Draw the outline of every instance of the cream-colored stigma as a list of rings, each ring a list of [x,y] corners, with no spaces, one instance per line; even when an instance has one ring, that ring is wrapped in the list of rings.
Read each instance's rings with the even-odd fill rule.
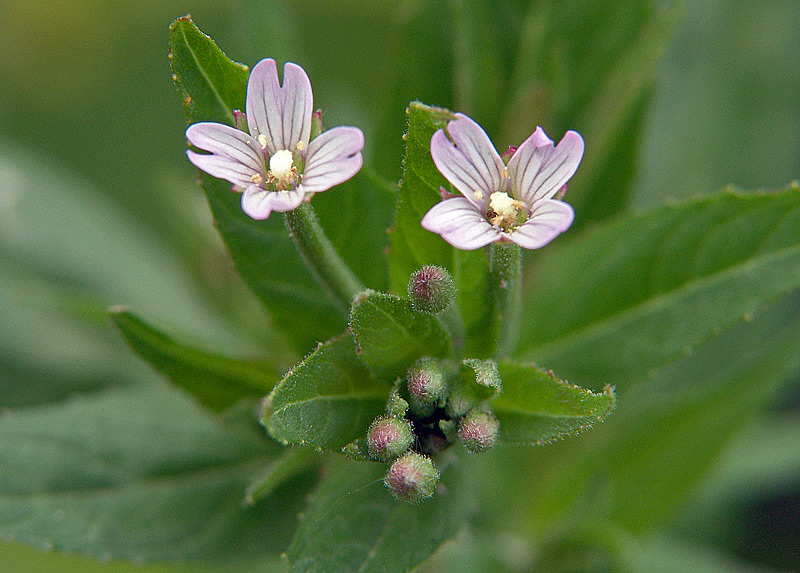
[[[279,150],[269,158],[269,169],[272,175],[277,179],[286,179],[292,172],[294,166],[293,155],[291,151],[287,150]]]
[[[506,192],[500,191],[496,191],[490,195],[489,207],[495,215],[490,220],[491,224],[496,227],[502,227],[509,230],[522,222],[527,218],[528,214],[527,206],[523,202],[511,198]],[[521,215],[523,221],[519,220]]]
[[[496,191],[490,197],[490,208],[498,215],[504,218],[516,218],[517,207],[514,204],[515,202],[506,192]]]

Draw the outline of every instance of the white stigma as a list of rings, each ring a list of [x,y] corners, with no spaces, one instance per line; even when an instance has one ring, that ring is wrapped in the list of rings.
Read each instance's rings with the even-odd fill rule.
[[[490,197],[490,207],[496,214],[505,219],[514,219],[518,209],[513,199],[506,193],[501,191],[496,191]]]
[[[293,166],[293,155],[291,151],[287,150],[279,150],[269,158],[269,170],[276,179],[285,179],[291,174]]]

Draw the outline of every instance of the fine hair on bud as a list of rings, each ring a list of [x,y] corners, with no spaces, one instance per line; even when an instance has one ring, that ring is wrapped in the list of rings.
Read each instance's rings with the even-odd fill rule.
[[[393,416],[378,417],[370,427],[367,433],[367,446],[371,457],[381,461],[389,461],[405,453],[412,445],[414,437],[411,425],[407,420]]]
[[[417,399],[422,404],[431,404],[441,399],[445,395],[446,387],[444,375],[438,363],[434,360],[430,358],[420,358],[407,372],[407,383],[410,396]]]
[[[445,268],[433,265],[427,265],[411,274],[408,285],[408,295],[415,310],[431,314],[438,314],[447,308],[455,299],[457,290],[451,275]]]
[[[384,480],[385,485],[396,499],[410,503],[418,503],[432,496],[439,479],[439,473],[430,458],[412,451],[395,460],[388,470]]]
[[[499,425],[499,421],[492,415],[477,409],[471,409],[459,424],[458,431],[459,440],[463,443],[467,450],[473,453],[481,453],[489,450],[496,444],[498,436]]]

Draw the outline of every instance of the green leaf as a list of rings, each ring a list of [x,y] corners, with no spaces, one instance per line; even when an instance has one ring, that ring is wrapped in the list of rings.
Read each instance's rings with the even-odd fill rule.
[[[520,479],[510,481],[499,495],[513,496],[513,492],[528,483],[537,483],[539,495],[515,500],[528,506],[523,510],[530,518],[529,524],[538,536],[594,518],[612,519],[627,529],[642,533],[669,518],[708,473],[712,471],[724,450],[741,437],[742,428],[763,408],[790,373],[796,371],[800,354],[800,290],[755,314],[752,321],[744,322],[698,346],[690,356],[683,356],[650,378],[644,379],[621,395],[616,412],[605,423],[577,439],[513,454],[499,463],[495,471],[519,471]]]
[[[79,391],[90,391],[109,386],[127,384],[136,378],[136,360],[131,360],[123,342],[108,327],[104,308],[111,304],[130,304],[151,320],[156,318],[190,332],[203,333],[203,338],[227,349],[242,348],[251,351],[253,346],[225,324],[202,296],[185,265],[168,245],[121,211],[117,205],[103,197],[103,192],[46,156],[0,144],[0,179],[7,205],[0,214],[0,345],[0,394],[3,407],[27,406],[65,398]]]
[[[786,378],[800,366],[800,290],[764,310],[750,322],[741,323],[723,336],[710,340],[690,356],[671,365],[646,383],[626,394],[613,421],[614,440],[602,454],[613,489],[614,503],[610,513],[615,520],[632,530],[641,531],[664,519],[705,474],[712,470],[724,449],[738,439],[740,431],[769,401]]]
[[[202,174],[201,183],[206,193],[217,228],[232,256],[239,273],[272,314],[277,328],[293,342],[296,348],[303,349],[342,330],[344,321],[335,306],[302,263],[280,217],[274,216],[266,221],[255,221],[241,210],[239,194],[231,192],[230,183]],[[213,121],[234,125],[232,109],[244,109],[248,73],[245,67],[232,61],[187,17],[175,21],[170,29],[171,63],[175,82],[182,96],[188,122]],[[268,269],[280,269],[279,274]],[[191,105],[185,104],[188,97]]]
[[[266,401],[262,421],[273,437],[285,444],[289,443],[309,445],[319,448],[337,450],[349,442],[364,435],[373,419],[383,412],[390,389],[389,385],[374,380],[366,366],[356,354],[355,343],[351,334],[347,332],[341,336],[323,344],[290,371],[275,388]]]
[[[269,464],[263,472],[249,484],[245,493],[245,501],[246,505],[252,505],[271,495],[276,489],[289,479],[307,470],[315,465],[319,457],[316,453],[304,448],[287,448],[284,452]]]
[[[212,121],[234,125],[233,109],[245,110],[245,94],[249,71],[247,66],[233,62],[217,47],[213,40],[198,29],[189,16],[175,19],[170,28],[170,50],[169,55],[176,85],[180,93],[187,119],[191,123],[203,121]]]
[[[534,125],[539,124],[557,141],[567,129],[577,129],[588,143],[582,165],[570,183],[567,199],[576,209],[576,228],[589,221],[602,219],[618,212],[626,205],[633,179],[637,156],[635,152],[658,62],[678,19],[681,1],[668,6],[653,0],[642,2],[606,2],[592,0],[579,3],[533,2],[529,7],[522,24],[503,118],[502,141],[517,145],[531,134]],[[533,126],[527,118],[535,118]]]
[[[442,481],[434,496],[417,506],[394,500],[381,482],[385,472],[385,465],[343,460],[331,466],[320,486],[314,493],[292,544],[287,552],[291,571],[409,571],[429,557],[441,545],[456,535],[466,517],[469,506],[464,485],[463,468],[457,461],[446,467],[441,467]]]
[[[441,266],[449,270],[458,288],[457,303],[463,317],[466,333],[465,354],[475,356],[485,356],[484,326],[488,313],[488,263],[484,251],[463,251],[453,248],[437,235],[423,229],[420,224],[421,219],[432,206],[441,200],[439,188],[452,189],[436,168],[430,154],[430,140],[436,130],[444,127],[454,116],[451,111],[414,102],[408,106],[408,130],[404,137],[407,142],[403,176],[394,224],[391,230],[389,260],[392,291],[405,293],[410,274],[421,267],[430,264]]]
[[[278,376],[274,367],[268,363],[239,360],[213,354],[178,343],[128,311],[112,309],[108,316],[120,330],[136,353],[149,362],[176,386],[195,398],[205,407],[219,413],[244,397],[259,398],[271,391]]]
[[[450,337],[434,316],[415,311],[409,300],[385,293],[367,291],[356,297],[353,303],[350,321],[360,355],[378,379],[390,381],[405,374],[408,368],[418,359],[424,356],[435,357],[446,357],[451,351]]]
[[[310,484],[308,479],[285,484],[275,495],[281,502],[244,508],[241,501],[251,475],[268,464],[279,447],[252,433],[223,428],[217,421],[201,416],[196,407],[163,385],[144,385],[21,412],[6,412],[0,419],[0,538],[101,558],[141,562],[199,560],[244,563],[262,560],[280,551],[291,538],[292,523]]]
[[[350,268],[364,284],[373,289],[389,289],[388,263],[385,254],[390,242],[386,230],[392,223],[397,196],[397,185],[381,179],[365,166],[354,178],[324,193],[315,195],[313,204],[327,236]]]
[[[206,193],[217,226],[240,274],[271,314],[275,326],[302,352],[342,331],[346,325],[346,318],[302,262],[280,216],[276,214],[265,221],[255,221],[241,210],[239,194],[231,192],[230,183],[202,174],[201,183]],[[337,250],[358,276],[368,285],[384,286],[388,280],[382,252],[388,242],[383,230],[389,223],[395,195],[392,186],[373,175],[363,172],[351,180],[315,198],[320,220]],[[233,124],[232,109],[244,109],[247,78],[246,68],[232,61],[187,18],[180,18],[171,27],[172,65],[176,84],[184,97],[191,97],[192,106],[185,106],[188,122],[212,121]]]
[[[616,401],[613,389],[607,386],[602,393],[595,393],[560,380],[550,371],[543,370],[535,366],[506,361],[501,361],[498,366],[503,383],[503,393],[492,401],[492,408],[500,423],[500,438],[503,443],[518,444],[542,444],[558,439],[575,435],[603,421],[614,409]]]
[[[779,193],[744,195],[728,193],[659,208],[645,214],[622,217],[549,249],[547,260],[540,260],[525,289],[537,294],[526,298],[519,355],[549,366],[579,384],[588,385],[601,380],[613,381],[619,389],[647,378],[664,365],[691,352],[705,340],[740,322],[800,283],[800,193],[794,188]]]

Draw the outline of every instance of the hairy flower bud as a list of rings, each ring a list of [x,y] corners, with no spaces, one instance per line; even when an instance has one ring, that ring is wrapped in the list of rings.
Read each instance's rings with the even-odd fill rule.
[[[446,388],[444,376],[440,367],[436,361],[430,358],[422,358],[415,363],[407,372],[407,381],[409,393],[412,397],[416,398],[421,404],[430,404],[436,402],[444,395]]]
[[[446,269],[432,265],[423,267],[412,273],[408,285],[408,295],[415,310],[431,314],[437,314],[443,311],[454,301],[457,290],[451,275]]]
[[[372,457],[382,461],[389,461],[405,453],[410,447],[414,438],[412,427],[408,421],[394,416],[376,418],[367,432],[367,443],[369,452]]]
[[[409,452],[393,462],[384,479],[384,483],[396,499],[411,503],[417,503],[432,496],[439,479],[439,473],[431,459],[415,452]]]
[[[480,410],[472,408],[460,422],[458,430],[459,438],[469,452],[480,453],[490,450],[495,444],[498,436],[499,422],[495,417]]]

